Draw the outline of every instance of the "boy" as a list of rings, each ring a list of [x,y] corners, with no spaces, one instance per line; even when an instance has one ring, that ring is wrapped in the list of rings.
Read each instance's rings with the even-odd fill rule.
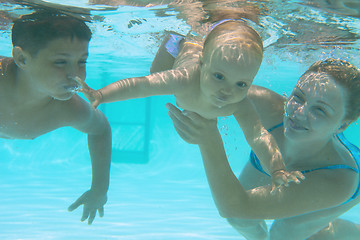
[[[53,12],[40,11],[29,15],[25,15],[15,21],[12,28],[13,58],[1,58],[0,71],[0,120],[1,124],[0,131],[0,137],[11,139],[32,139],[61,127],[70,126],[87,134],[93,174],[91,188],[87,191],[69,207],[69,212],[84,204],[81,221],[88,219],[88,224],[92,223],[98,210],[100,216],[103,216],[103,206],[107,200],[107,192],[109,184],[109,178],[111,151],[111,129],[105,116],[98,110],[93,109],[89,104],[77,95],[75,91],[78,86],[74,78],[86,79],[86,61],[88,54],[88,45],[91,38],[91,31],[84,22],[76,18]]]
[[[141,98],[156,95],[174,95],[178,106],[186,110],[195,112],[208,119],[214,119],[220,116],[234,115],[244,133],[248,143],[265,166],[268,173],[272,175],[273,189],[282,184],[288,185],[288,181],[299,182],[298,178],[303,178],[300,172],[287,173],[276,143],[271,134],[263,127],[253,106],[247,98],[247,93],[262,62],[263,50],[262,40],[258,33],[243,21],[227,19],[215,24],[210,32],[206,37],[204,43],[200,44],[188,41],[181,36],[173,34],[168,37],[161,46],[151,68],[151,72],[156,72],[148,76],[124,79],[113,83],[97,91],[90,88],[79,78],[79,82],[82,86],[82,91],[95,107],[102,103],[118,101],[135,98]]]

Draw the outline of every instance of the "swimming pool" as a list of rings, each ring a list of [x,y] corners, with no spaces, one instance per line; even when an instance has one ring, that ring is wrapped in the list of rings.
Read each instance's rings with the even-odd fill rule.
[[[174,97],[151,97],[118,103],[107,104],[100,107],[108,117],[113,129],[113,160],[110,185],[104,218],[96,218],[92,226],[80,222],[81,208],[69,214],[66,209],[79,195],[89,188],[91,172],[85,135],[69,128],[60,129],[33,140],[0,140],[0,190],[1,194],[0,207],[0,240],[25,239],[87,240],[128,239],[242,239],[218,213],[211,197],[197,147],[184,143],[176,133],[164,107],[165,103],[174,101]],[[268,87],[280,93],[289,94],[301,73],[315,60],[328,57],[341,57],[360,67],[357,53],[359,46],[356,37],[360,29],[360,24],[357,18],[341,16],[300,5],[298,1],[289,1],[288,5],[279,7],[280,1],[266,5],[269,13],[260,18],[260,28],[266,47],[264,62],[255,80],[255,84]],[[91,43],[87,69],[88,73],[87,81],[90,86],[98,88],[116,80],[132,76],[148,75],[151,62],[164,29],[187,33],[189,26],[176,17],[176,8],[162,5],[149,8],[124,6],[114,10],[92,11],[99,19],[90,25],[94,33]],[[235,172],[239,173],[248,158],[249,149],[233,118],[220,118],[219,125],[223,135],[230,162]],[[0,34],[0,55],[11,56],[9,30],[5,25]],[[0,9],[12,14],[27,13],[28,8],[1,2]],[[355,144],[360,146],[360,126],[354,125],[344,133]],[[314,32],[321,27],[328,34],[313,41],[299,25],[310,27]],[[360,205],[343,216],[360,224]],[[86,1],[46,1],[90,8]],[[332,42],[330,37],[334,30],[339,31],[343,37]]]

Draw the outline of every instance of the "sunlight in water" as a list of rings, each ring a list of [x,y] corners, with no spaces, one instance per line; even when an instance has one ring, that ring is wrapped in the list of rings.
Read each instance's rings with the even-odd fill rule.
[[[199,239],[214,240],[245,239],[220,216],[214,203],[198,148],[183,141],[176,132],[164,105],[169,102],[176,104],[175,96],[155,96],[147,98],[137,99],[101,105],[97,108],[105,114],[112,128],[112,144],[113,156],[109,189],[103,219],[98,213],[92,225],[80,221],[82,214],[82,207],[68,213],[67,208],[84,192],[90,187],[92,176],[91,163],[86,135],[72,128],[64,127],[40,136],[33,140],[0,139],[0,187],[1,197],[0,240],[24,239],[29,240],[110,240]],[[201,51],[204,39],[215,24],[224,19],[239,20],[251,26],[259,33],[264,47],[254,35],[250,41],[247,35],[242,38],[224,35],[229,41],[212,54],[218,54],[230,65],[236,62],[246,61],[246,67],[262,58],[262,64],[254,80],[254,84],[268,88],[280,94],[289,95],[301,75],[315,61],[328,58],[341,58],[359,67],[360,2],[356,0],[331,1],[321,0],[294,0],[290,1],[276,0],[153,0],[0,0],[0,58],[12,56],[11,27],[14,20],[25,14],[29,14],[40,8],[49,9],[84,20],[93,33],[89,48],[89,56],[86,63],[86,77],[75,72],[64,76],[71,82],[65,87],[67,91],[85,98],[84,90],[87,85],[97,90],[113,82],[119,89],[136,85],[133,78],[150,74],[151,64],[165,36],[175,33],[190,39],[186,44],[197,46]],[[220,117],[218,123],[229,162],[236,176],[243,170],[251,150],[236,120],[232,117]],[[313,89],[318,93],[325,91],[328,79],[326,75],[317,73],[308,73],[298,83],[299,89],[313,78],[323,79]],[[353,123],[344,134],[356,145],[360,146],[360,127]],[[360,207],[356,206],[343,216],[344,220],[360,223]],[[11,94],[2,86],[0,107],[12,104]],[[187,64],[193,67],[202,63],[202,51],[190,52],[186,56],[197,60]],[[0,112],[0,131],[4,130],[10,112]],[[4,83],[8,65],[3,60],[0,65],[0,82]],[[258,195],[265,195],[270,185],[249,190]],[[149,81],[155,85],[160,85],[167,81],[164,73],[160,71],[158,81]],[[257,140],[263,143],[269,133],[263,129]],[[283,198],[285,186],[277,188],[279,198]],[[186,69],[181,72],[183,78],[189,78],[190,72]],[[177,59],[173,66],[184,64],[183,59]],[[272,161],[280,157],[280,152],[274,152]],[[252,176],[256,181],[263,182],[265,178]],[[125,90],[121,95],[125,99],[130,92]],[[78,127],[80,131],[88,122],[84,121]],[[48,116],[55,119],[54,111],[49,111]],[[46,72],[47,66],[41,66],[40,73]],[[9,120],[14,127],[19,122]],[[263,225],[271,225],[273,221],[267,221]],[[154,75],[142,79],[155,79]],[[52,84],[51,78],[45,84]],[[328,230],[336,227],[330,224]],[[258,90],[254,95],[263,93]]]

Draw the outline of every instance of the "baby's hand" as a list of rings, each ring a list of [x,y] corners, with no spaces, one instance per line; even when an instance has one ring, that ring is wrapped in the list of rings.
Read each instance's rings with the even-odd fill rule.
[[[68,207],[68,211],[72,211],[79,207],[80,205],[84,205],[83,209],[83,213],[81,219],[81,221],[86,221],[84,220],[88,219],[88,224],[91,225],[96,215],[96,211],[98,211],[100,217],[103,217],[104,213],[104,209],[103,207],[107,201],[107,197],[106,193],[104,194],[97,194],[92,191],[92,190],[88,190],[90,191],[87,191],[83,194],[72,204]]]
[[[300,183],[300,178],[301,180],[305,179],[304,175],[299,171],[294,171],[288,172],[284,170],[278,170],[273,173],[272,172],[271,178],[272,184],[272,188],[271,192],[274,193],[274,191],[278,189],[283,185],[284,185],[287,187],[288,187],[290,182],[294,182],[298,184]]]
[[[79,91],[83,93],[85,96],[90,102],[94,108],[98,108],[97,107],[101,102],[102,96],[100,92],[93,89],[88,86],[85,82],[85,81],[78,77],[75,77],[74,79],[80,86],[80,87]]]

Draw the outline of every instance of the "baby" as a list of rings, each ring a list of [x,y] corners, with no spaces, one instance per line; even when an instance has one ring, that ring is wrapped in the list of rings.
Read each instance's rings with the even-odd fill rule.
[[[120,80],[96,91],[87,86],[83,81],[78,82],[82,85],[82,91],[95,107],[102,103],[106,103],[136,98],[142,98],[157,95],[174,95],[178,106],[188,111],[195,112],[208,119],[214,119],[220,116],[227,116],[234,115],[242,130],[249,144],[264,165],[267,172],[272,176],[274,190],[279,185],[286,184],[290,181],[299,182],[298,178],[303,178],[300,172],[287,173],[280,152],[274,139],[262,125],[255,109],[247,97],[247,93],[261,65],[263,54],[263,46],[261,38],[256,31],[241,20],[232,20],[228,19],[215,24],[204,40],[203,44],[189,41],[181,36],[173,34],[168,37],[161,46],[151,68],[151,75]]]

